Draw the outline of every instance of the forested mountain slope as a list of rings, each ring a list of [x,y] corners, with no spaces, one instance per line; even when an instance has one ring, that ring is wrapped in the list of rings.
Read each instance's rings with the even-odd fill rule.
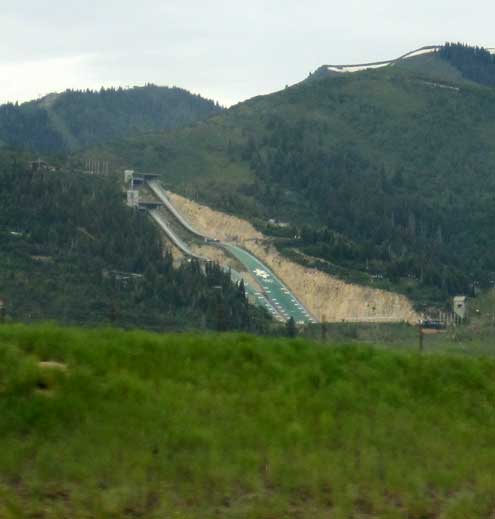
[[[163,246],[157,230],[144,213],[133,211],[124,205],[116,179],[83,175],[72,172],[33,172],[26,169],[24,156],[1,154],[0,159],[0,299],[7,302],[7,314],[14,319],[30,321],[52,319],[65,323],[96,324],[113,323],[120,326],[167,330],[211,328],[262,331],[268,322],[263,312],[248,305],[243,286],[232,285],[229,275],[213,264],[204,271],[197,262],[186,262],[179,267],[174,266],[171,255]]]
[[[489,286],[495,276],[495,260],[492,254],[495,238],[495,90],[466,80],[433,80],[414,67],[387,67],[382,69],[306,82],[272,95],[255,98],[192,128],[165,134],[146,135],[92,151],[94,155],[109,153],[141,168],[155,169],[163,174],[164,181],[183,193],[222,209],[248,217],[259,225],[271,218],[291,223],[289,230],[271,229],[281,237],[278,243],[287,253],[321,258],[317,265],[333,273],[360,272],[363,283],[377,278],[423,301],[443,299],[450,294],[470,292],[475,284]]]
[[[103,89],[99,91],[67,91],[61,94],[52,94],[40,100],[22,104],[8,104],[0,106],[0,145],[13,146],[30,151],[56,153],[76,150],[91,145],[141,132],[173,129],[185,126],[206,118],[223,110],[216,103],[178,88],[171,88],[149,85],[130,89]]]

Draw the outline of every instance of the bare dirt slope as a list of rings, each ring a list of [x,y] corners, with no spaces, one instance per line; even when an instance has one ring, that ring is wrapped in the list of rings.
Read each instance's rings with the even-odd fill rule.
[[[315,269],[307,268],[286,259],[277,251],[268,238],[254,228],[249,222],[199,204],[176,194],[168,192],[170,199],[192,225],[205,234],[218,239],[237,243],[255,255],[269,266],[287,285],[317,318],[330,322],[350,321],[361,322],[397,322],[406,321],[414,324],[419,320],[419,316],[414,310],[410,302],[405,296],[373,288],[350,284]]]

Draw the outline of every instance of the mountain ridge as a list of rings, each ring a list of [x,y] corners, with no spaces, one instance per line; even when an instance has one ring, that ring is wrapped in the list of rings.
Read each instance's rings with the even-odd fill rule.
[[[52,93],[40,99],[18,104],[8,103],[0,106],[0,144],[38,153],[63,153],[72,152],[95,144],[141,132],[167,130],[183,127],[221,112],[224,109],[215,102],[176,87],[162,87],[149,84],[143,87],[102,89],[98,91],[67,90],[61,93]]]
[[[339,69],[369,67],[371,68],[378,65],[384,65],[382,66],[393,64],[405,59],[407,59],[418,55],[430,53],[434,52],[440,49],[442,47],[439,45],[431,45],[427,46],[424,46],[414,50],[406,53],[397,58],[389,60],[383,60],[372,62],[354,64],[336,65],[322,65],[325,67],[335,69]]]
[[[316,71],[312,72],[306,80],[315,79],[320,79],[324,77],[360,72],[368,70],[393,66],[402,66],[400,65],[410,66],[410,62],[419,57],[424,56],[433,58],[445,48],[448,44],[443,45],[428,45],[420,47],[412,51],[408,51],[397,58],[385,60],[381,60],[372,62],[334,65],[329,64],[320,66]],[[487,48],[484,50],[495,56],[495,48]]]

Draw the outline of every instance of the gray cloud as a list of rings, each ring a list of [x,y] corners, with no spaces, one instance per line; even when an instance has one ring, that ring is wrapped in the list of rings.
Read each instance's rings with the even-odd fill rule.
[[[69,87],[96,88],[102,85],[131,85],[149,82],[178,85],[230,104],[258,94],[271,92],[298,81],[321,64],[362,61],[393,57],[421,45],[456,40],[495,47],[491,20],[495,11],[493,1],[479,0],[469,4],[456,0],[419,0],[415,2],[400,0],[349,0],[342,2],[315,0],[252,0],[248,2],[236,0],[194,0],[88,1],[73,5],[65,0],[24,0],[19,6],[11,2],[0,10],[1,37],[4,44],[0,46],[0,100],[24,100]]]

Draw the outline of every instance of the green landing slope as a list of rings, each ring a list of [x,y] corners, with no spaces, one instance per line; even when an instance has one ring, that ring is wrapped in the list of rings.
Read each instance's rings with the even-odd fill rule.
[[[248,271],[256,278],[263,292],[263,297],[259,292],[254,295],[260,299],[267,298],[271,305],[268,309],[272,316],[281,315],[282,319],[286,321],[292,317],[297,324],[304,324],[315,323],[316,321],[296,297],[278,277],[264,264],[250,253],[243,249],[233,244],[224,244],[223,246],[245,266]]]

